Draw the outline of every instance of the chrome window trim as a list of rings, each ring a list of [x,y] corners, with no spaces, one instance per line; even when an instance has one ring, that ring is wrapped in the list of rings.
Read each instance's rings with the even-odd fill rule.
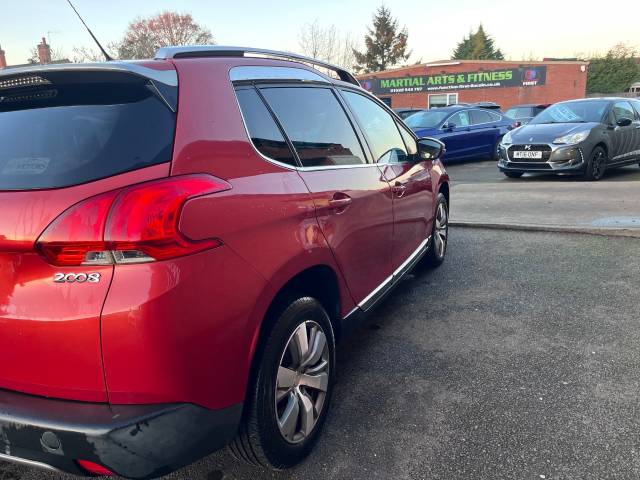
[[[38,468],[59,473],[66,473],[61,470],[57,468],[45,463],[14,456],[2,453],[0,453],[0,460],[6,461],[8,462],[25,466]]]

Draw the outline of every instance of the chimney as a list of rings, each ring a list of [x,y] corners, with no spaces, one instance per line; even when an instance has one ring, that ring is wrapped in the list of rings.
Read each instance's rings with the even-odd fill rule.
[[[5,68],[7,65],[5,53],[4,49],[3,51],[0,45],[0,69]]]
[[[47,43],[45,38],[43,36],[41,44],[38,44],[37,48],[38,50],[38,54],[39,60],[42,65],[51,63],[51,48]]]

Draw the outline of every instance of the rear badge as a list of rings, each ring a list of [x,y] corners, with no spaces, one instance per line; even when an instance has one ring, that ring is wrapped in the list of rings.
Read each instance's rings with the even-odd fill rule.
[[[55,273],[54,276],[54,282],[59,283],[83,283],[87,282],[92,283],[96,283],[100,281],[100,273],[71,273],[67,274],[61,273]]]

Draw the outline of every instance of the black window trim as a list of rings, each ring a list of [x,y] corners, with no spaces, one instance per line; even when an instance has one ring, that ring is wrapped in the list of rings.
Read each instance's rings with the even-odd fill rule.
[[[365,139],[358,125],[353,124],[355,120],[341,98],[333,84],[317,82],[304,82],[294,81],[290,82],[279,80],[241,81],[233,82],[235,98],[249,141],[254,149],[264,160],[290,170],[305,171],[330,170],[354,168],[374,167],[378,164],[371,161],[373,157],[366,143],[362,143]],[[260,91],[263,88],[323,88],[331,91],[344,112],[346,117],[349,122],[365,156],[365,163],[349,165],[303,166],[296,149],[290,139],[277,116]],[[235,90],[252,88],[256,90],[261,100],[269,112],[292,152],[297,165],[290,165],[268,157],[260,152],[252,141],[248,126],[237,97]]]

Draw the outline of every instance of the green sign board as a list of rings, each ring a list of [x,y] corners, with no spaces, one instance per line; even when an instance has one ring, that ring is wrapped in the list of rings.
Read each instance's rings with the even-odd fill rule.
[[[546,67],[541,66],[510,69],[473,71],[469,72],[382,78],[373,77],[360,81],[363,87],[375,94],[386,94],[432,92],[454,91],[467,89],[484,88],[524,87],[544,85],[546,78]]]

